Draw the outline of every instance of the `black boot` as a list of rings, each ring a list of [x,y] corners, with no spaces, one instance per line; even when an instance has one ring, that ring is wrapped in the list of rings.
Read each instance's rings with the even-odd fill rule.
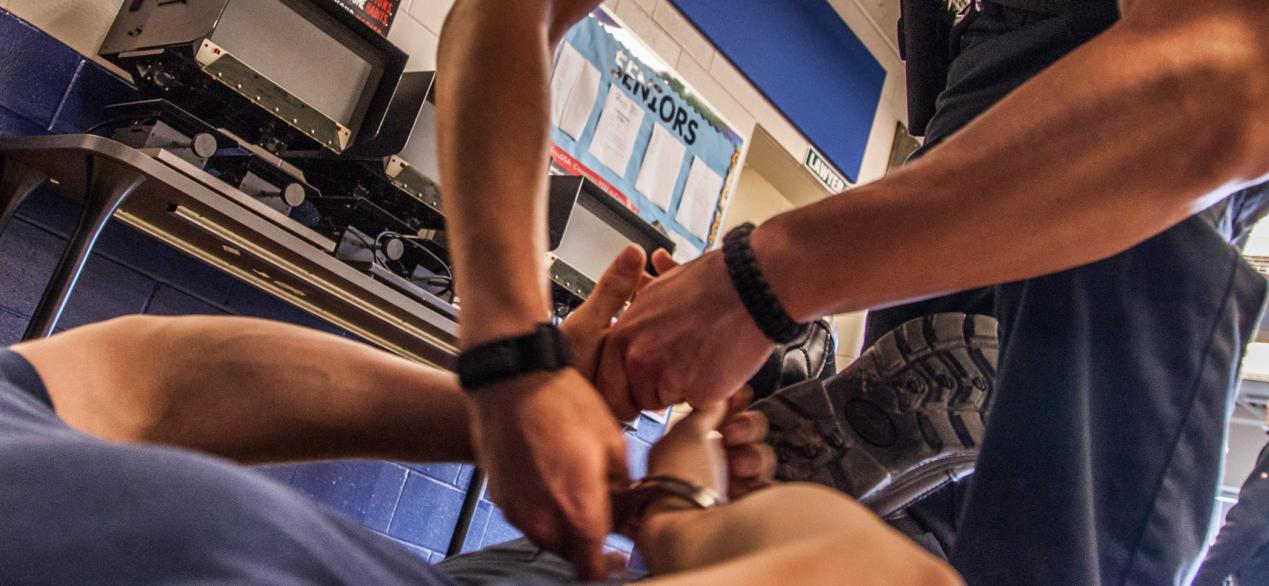
[[[772,427],[768,441],[775,448],[778,460],[777,479],[814,482],[838,488],[856,498],[883,517],[900,509],[953,480],[972,473],[982,435],[995,374],[998,348],[996,321],[991,317],[948,313],[911,320],[881,338],[844,371],[826,380],[811,380],[782,389],[769,398],[755,403],[752,408],[766,413]]]
[[[812,323],[803,336],[798,340],[786,345],[777,345],[765,364],[761,368],[746,384],[753,390],[753,399],[756,401],[770,396],[780,389],[814,378],[825,378],[836,374],[835,351],[835,343],[828,319],[821,319]]]

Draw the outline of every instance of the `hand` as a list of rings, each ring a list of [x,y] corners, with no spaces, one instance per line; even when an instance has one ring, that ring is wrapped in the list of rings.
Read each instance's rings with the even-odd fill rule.
[[[728,462],[723,443],[715,433],[728,415],[728,404],[721,401],[695,407],[691,413],[677,423],[651,449],[648,462],[648,476],[671,476],[702,487],[710,489],[721,495],[728,495]]]
[[[644,287],[609,335],[603,349],[596,382],[619,418],[631,418],[643,409],[659,409],[685,400],[696,406],[726,399],[760,368],[774,346],[753,322],[731,284],[721,253],[712,252],[691,263],[675,268],[666,253],[659,251],[653,257],[653,264],[663,276]]]
[[[476,396],[478,429],[475,435],[479,462],[490,474],[490,490],[495,502],[502,506],[509,520],[541,547],[566,554],[577,566],[585,579],[595,579],[604,576],[602,547],[611,519],[607,495],[612,486],[627,483],[624,439],[598,393],[587,383],[596,369],[601,345],[616,316],[648,277],[644,271],[645,255],[640,247],[631,245],[614,260],[589,297],[562,325],[578,370],[548,377],[540,383],[530,380],[513,382],[514,388],[482,389]]]
[[[612,525],[610,497],[613,488],[628,484],[625,439],[600,396],[575,369],[568,369],[554,373],[539,373],[478,390],[474,397],[473,436],[479,465],[489,473],[489,490],[493,501],[503,508],[508,520],[539,546],[557,553],[574,563],[582,580],[604,579],[606,570],[603,542]]]
[[[734,500],[773,484],[776,461],[774,450],[764,443],[769,427],[763,413],[745,410],[752,392],[745,388],[726,402],[716,402],[696,409],[676,425],[652,448],[649,458],[649,476],[670,475],[713,490]]]
[[[746,410],[752,399],[752,390],[746,387],[728,399],[728,415],[719,429],[726,454],[728,475],[728,498],[736,500],[774,484],[777,461],[774,449],[766,441],[769,430],[769,423],[764,412]]]
[[[570,314],[560,327],[568,340],[573,360],[579,372],[589,380],[593,380],[598,367],[600,354],[605,337],[612,327],[613,321],[625,308],[636,292],[652,278],[644,272],[646,257],[642,248],[636,245],[628,245],[610,265],[592,291],[587,300]]]

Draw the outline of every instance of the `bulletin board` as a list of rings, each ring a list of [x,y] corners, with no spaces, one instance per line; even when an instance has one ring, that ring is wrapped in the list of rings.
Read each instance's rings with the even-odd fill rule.
[[[641,217],[667,234],[677,244],[676,257],[687,260],[714,245],[739,171],[744,139],[634,36],[600,8],[571,30],[557,51],[552,82],[552,161],[567,172],[586,176]]]

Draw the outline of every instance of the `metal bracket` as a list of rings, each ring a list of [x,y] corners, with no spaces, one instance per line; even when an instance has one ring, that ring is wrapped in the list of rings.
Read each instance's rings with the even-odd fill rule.
[[[0,215],[0,233],[2,233],[18,208],[34,191],[48,181],[47,176],[19,162],[5,158],[0,166]]]
[[[23,341],[47,337],[52,334],[78,279],[103,228],[124,200],[145,181],[145,176],[133,169],[116,161],[103,157],[92,156],[88,162],[89,171],[81,214],[76,229],[72,234],[23,336]]]

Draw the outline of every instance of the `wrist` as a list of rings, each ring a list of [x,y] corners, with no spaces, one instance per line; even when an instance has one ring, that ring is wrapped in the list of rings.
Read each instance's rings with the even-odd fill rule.
[[[469,393],[478,395],[492,393],[491,387],[533,374],[546,374],[558,372],[573,365],[567,338],[559,328],[548,322],[539,322],[527,333],[489,341],[465,350],[458,356],[457,369],[462,387]]]
[[[642,528],[649,519],[661,515],[689,510],[703,511],[726,503],[725,498],[711,488],[693,483],[676,476],[668,475],[655,475],[647,477],[612,495],[613,527],[628,536],[637,537],[642,533]]]
[[[467,279],[459,283],[458,290],[461,299],[460,328],[460,349],[465,350],[495,340],[512,337],[530,332],[540,323],[549,319],[551,315],[550,296],[545,267],[538,267],[533,270],[498,271],[502,278],[489,279],[490,275],[460,272],[457,276]]]
[[[772,219],[755,228],[750,237],[750,246],[753,250],[762,273],[775,296],[779,301],[791,319],[800,323],[806,323],[823,317],[800,291],[796,283],[800,260],[794,246],[793,233],[787,226],[783,215]]]
[[[549,317],[549,313],[544,304],[524,303],[517,309],[501,306],[496,310],[485,311],[471,308],[477,304],[469,304],[464,300],[462,313],[460,319],[460,350],[466,350],[495,340],[513,337],[529,333],[539,324]]]
[[[767,339],[776,344],[790,344],[802,338],[809,327],[808,323],[794,319],[772,287],[767,273],[760,262],[752,241],[753,234],[756,229],[752,223],[745,223],[729,231],[723,239],[722,253],[729,282],[739,297],[746,312]],[[768,267],[773,263],[767,262]]]
[[[695,527],[700,527],[702,516],[713,514],[714,510],[701,510],[667,500],[650,506],[635,535],[627,535],[633,540],[640,551],[657,553],[656,559],[649,558],[650,568],[655,574],[670,571],[681,566],[681,560],[674,559],[676,555],[683,552],[681,544]]]

